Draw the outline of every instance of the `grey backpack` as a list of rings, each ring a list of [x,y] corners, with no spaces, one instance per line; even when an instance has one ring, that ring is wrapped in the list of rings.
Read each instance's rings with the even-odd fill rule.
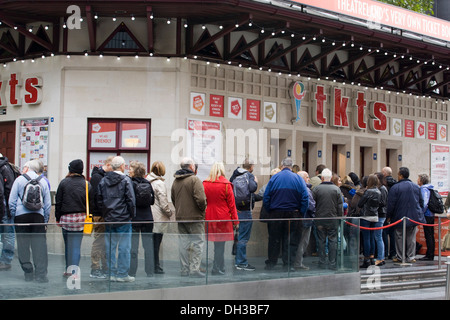
[[[31,179],[27,174],[22,174],[28,181],[24,188],[22,199],[22,203],[25,208],[31,211],[39,211],[43,206],[42,188],[39,182],[43,176],[40,176],[35,179]]]

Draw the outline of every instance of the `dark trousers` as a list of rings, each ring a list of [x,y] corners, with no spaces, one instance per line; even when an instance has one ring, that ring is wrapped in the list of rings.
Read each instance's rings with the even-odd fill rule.
[[[155,268],[160,267],[160,262],[159,258],[160,246],[162,241],[163,235],[163,233],[153,233],[154,254],[154,264]]]
[[[44,218],[41,214],[33,213],[20,215],[15,217],[14,222],[17,224],[30,224],[27,226],[16,226],[15,228],[16,232],[18,257],[22,270],[26,273],[30,274],[34,272],[36,278],[47,276],[48,258],[45,225],[34,225],[32,224],[44,223]],[[33,263],[31,263],[31,255],[33,259]]]
[[[434,226],[423,226],[424,233],[425,237],[427,250],[425,256],[429,258],[434,258],[435,248],[435,247]],[[426,224],[434,224],[434,220],[435,221],[433,216],[425,216]]]
[[[224,255],[225,247],[225,241],[217,241],[215,242],[214,243],[214,258],[212,270],[215,271],[225,271]]]
[[[301,221],[297,220],[277,220],[275,221],[268,221],[268,232],[269,236],[268,247],[268,259],[265,263],[272,266],[277,265],[277,261],[280,254],[280,248],[281,250],[281,255],[284,266],[289,266],[294,264],[296,253],[299,245]],[[271,219],[284,219],[297,218],[299,214],[298,211],[271,211],[269,217]]]
[[[153,223],[144,223],[142,224],[132,224],[131,252],[131,256],[129,274],[135,276],[137,271],[138,263],[139,237],[141,238],[142,244],[144,251],[144,269],[147,275],[153,275],[154,269],[154,257],[153,234]]]

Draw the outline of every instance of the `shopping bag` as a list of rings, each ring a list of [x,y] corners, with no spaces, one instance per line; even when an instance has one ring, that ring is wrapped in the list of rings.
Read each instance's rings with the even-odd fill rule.
[[[92,223],[93,221],[92,216],[90,213],[89,207],[88,188],[88,181],[86,181],[86,216],[85,220],[83,233],[87,235],[93,234],[92,233],[93,229],[93,225]]]

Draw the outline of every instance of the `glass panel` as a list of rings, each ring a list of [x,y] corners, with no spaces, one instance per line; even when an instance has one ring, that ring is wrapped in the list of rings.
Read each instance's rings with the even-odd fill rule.
[[[358,271],[359,241],[359,219],[313,220],[302,219],[284,220],[240,220],[240,232],[245,231],[245,222],[251,223],[252,231],[245,250],[249,266],[243,265],[236,267],[236,249],[242,253],[244,240],[234,230],[217,228],[218,232],[210,232],[224,221],[151,222],[107,223],[104,233],[94,231],[93,235],[84,235],[80,233],[63,231],[61,225],[47,224],[47,231],[42,234],[42,224],[17,225],[3,224],[1,243],[2,258],[9,256],[11,268],[6,272],[0,272],[0,299],[38,298],[71,295],[183,287],[211,284],[218,284],[311,276]],[[271,268],[267,267],[268,225],[285,228],[286,250]],[[328,230],[328,241],[322,246],[323,234],[325,221],[334,227]],[[95,222],[95,230],[106,225]],[[328,255],[320,253],[320,249],[324,250]]]

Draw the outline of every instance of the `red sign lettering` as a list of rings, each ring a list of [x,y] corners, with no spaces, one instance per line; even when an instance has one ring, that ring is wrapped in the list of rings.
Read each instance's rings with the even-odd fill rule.
[[[366,129],[367,125],[364,119],[364,115],[365,113],[364,111],[367,104],[366,100],[365,99],[365,93],[363,92],[358,92],[357,95],[358,96],[356,101],[357,111],[355,114],[355,127],[362,130],[362,129]]]
[[[316,104],[314,112],[312,114],[312,120],[314,124],[319,125],[326,125],[326,118],[324,112],[324,103],[327,99],[326,94],[324,94],[324,86],[318,85],[316,87],[316,91],[315,96]]]
[[[334,121],[332,125],[338,127],[348,127],[347,110],[349,98],[347,97],[343,97],[342,94],[342,90],[335,87],[334,92],[334,105],[333,107]]]
[[[22,96],[25,103],[28,104],[37,104],[41,103],[42,99],[42,78],[38,77],[33,77],[25,78],[25,86],[22,94],[19,89],[22,87],[22,80],[20,79],[20,75],[16,73],[12,73],[9,80],[4,80],[0,81],[0,107],[13,106],[18,106],[22,105]],[[6,99],[6,94],[7,86],[9,86],[9,100]]]
[[[387,113],[387,105],[381,102],[375,102],[370,105],[370,116],[372,120],[370,124],[372,130],[380,132],[381,131],[385,131],[387,128],[387,119],[385,113],[386,111]]]

